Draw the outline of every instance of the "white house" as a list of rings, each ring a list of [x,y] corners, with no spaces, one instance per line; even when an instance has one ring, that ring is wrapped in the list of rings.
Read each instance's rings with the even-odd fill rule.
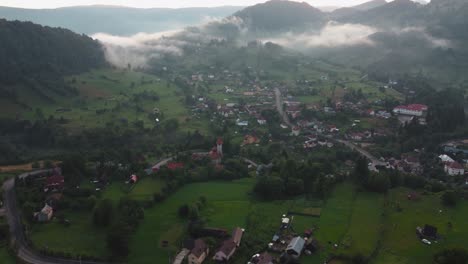
[[[444,168],[445,171],[448,175],[452,176],[459,175],[463,175],[464,173],[464,168],[460,163],[456,162],[450,162],[452,163],[447,163]]]
[[[393,110],[394,113],[397,114],[407,115],[421,117],[428,109],[429,108],[425,105],[419,104],[412,104],[408,105],[403,105],[395,107]]]
[[[449,156],[445,154],[443,154],[439,156],[439,159],[444,163],[450,163],[455,161]]]

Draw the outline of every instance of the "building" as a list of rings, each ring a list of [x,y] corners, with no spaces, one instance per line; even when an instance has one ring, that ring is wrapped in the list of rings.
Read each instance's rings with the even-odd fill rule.
[[[63,176],[59,174],[54,174],[46,179],[46,184],[45,189],[48,190],[52,190],[54,189],[58,190],[63,189],[64,185],[64,176]]]
[[[287,254],[288,254],[294,257],[298,257],[300,256],[305,245],[305,240],[302,238],[298,236],[298,237],[293,238],[289,244],[288,245],[286,249]]]
[[[448,175],[452,176],[459,175],[463,175],[464,173],[464,168],[460,163],[456,162],[452,162],[450,163],[446,163],[444,170]]]
[[[228,261],[232,257],[236,250],[237,249],[236,242],[231,238],[232,239],[225,240],[217,251],[213,258],[213,260],[217,261],[222,262]]]
[[[439,159],[444,163],[450,163],[455,161],[449,156],[445,154],[443,154],[439,156]]]
[[[261,118],[261,117],[257,119],[258,124],[261,125],[265,125],[267,122],[267,120],[263,118]]]
[[[421,104],[411,104],[409,105],[401,105],[394,108],[393,111],[396,114],[408,115],[413,116],[419,117],[423,116],[428,109],[429,108],[425,105]]]
[[[265,252],[261,254],[257,254],[253,257],[251,262],[257,264],[273,264],[273,257],[266,252]]]
[[[52,218],[53,214],[53,208],[47,204],[45,204],[44,208],[39,212],[35,213],[35,216],[39,222],[46,222],[50,220]]]
[[[300,132],[300,128],[296,126],[292,128],[292,135],[295,136],[299,136]]]
[[[221,137],[218,137],[216,144],[216,148],[217,152],[220,156],[223,156],[223,152],[222,148],[223,144],[223,141]]]
[[[201,239],[197,239],[196,241],[195,239],[194,245],[188,256],[188,263],[191,264],[201,264],[205,260],[209,253],[209,249],[205,242]]]

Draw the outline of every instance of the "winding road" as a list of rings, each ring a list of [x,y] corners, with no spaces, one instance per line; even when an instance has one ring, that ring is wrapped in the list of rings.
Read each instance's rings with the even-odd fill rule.
[[[18,209],[15,191],[15,182],[14,177],[4,182],[3,187],[4,209],[10,229],[11,239],[12,244],[16,250],[17,256],[22,262],[32,264],[107,264],[104,262],[86,261],[57,258],[44,256],[33,250],[27,242],[23,227],[22,225],[20,213]],[[36,176],[48,172],[47,170],[36,171],[22,174],[18,176],[21,179],[32,176]]]

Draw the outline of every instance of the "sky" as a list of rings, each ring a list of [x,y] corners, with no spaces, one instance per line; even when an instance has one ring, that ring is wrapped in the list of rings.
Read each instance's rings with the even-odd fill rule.
[[[228,5],[233,6],[248,6],[267,1],[265,0],[0,0],[0,6],[6,6],[26,8],[52,8],[83,5],[118,5],[142,8],[161,7],[173,8],[190,7],[207,7],[224,6]],[[371,0],[302,0],[299,2],[307,2],[313,6],[350,6],[366,2]]]

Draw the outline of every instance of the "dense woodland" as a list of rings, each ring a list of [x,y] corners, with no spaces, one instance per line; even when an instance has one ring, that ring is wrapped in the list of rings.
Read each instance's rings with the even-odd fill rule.
[[[52,92],[63,96],[73,94],[73,90],[64,83],[63,76],[83,72],[92,68],[101,67],[107,64],[104,57],[103,47],[96,41],[85,35],[79,35],[67,29],[45,27],[28,22],[10,21],[0,19],[0,63],[0,95],[5,98],[9,98],[14,102],[20,102],[18,95],[20,90],[34,93],[48,100],[47,92]]]

